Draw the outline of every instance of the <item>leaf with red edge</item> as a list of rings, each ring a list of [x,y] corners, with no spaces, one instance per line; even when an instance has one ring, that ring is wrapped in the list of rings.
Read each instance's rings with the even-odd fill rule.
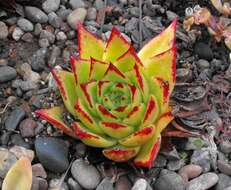
[[[102,58],[105,46],[104,42],[93,34],[86,30],[81,23],[78,23],[77,27],[78,33],[78,48],[81,60],[82,59],[90,59],[91,57],[96,59],[101,60]]]
[[[177,21],[175,19],[168,28],[167,28],[160,34],[147,43],[139,52],[138,55],[144,65],[145,67],[146,65],[146,61],[150,58],[152,57],[168,50],[175,46],[175,41],[176,25]]]
[[[70,136],[75,137],[75,135],[72,129],[67,126],[64,122],[62,118],[62,115],[64,111],[63,108],[59,107],[55,107],[48,109],[44,109],[36,110],[35,113],[38,116],[47,121],[56,127],[61,130],[66,134]]]
[[[151,168],[155,159],[156,158],[160,148],[161,140],[161,136],[154,135],[148,142],[141,147],[141,149],[135,158],[133,162],[134,162],[135,166],[142,167]]]
[[[59,88],[65,106],[70,113],[74,116],[76,116],[74,108],[74,105],[77,99],[76,85],[74,74],[71,74],[73,73],[62,70],[57,70],[53,69],[52,72],[54,78]]]
[[[2,190],[31,190],[32,184],[32,169],[30,160],[26,157],[21,157],[10,169],[7,174],[3,182],[2,186]]]
[[[140,147],[128,147],[120,146],[116,146],[111,148],[105,149],[103,151],[104,156],[111,160],[119,162],[122,162],[127,161],[136,156],[140,149]]]
[[[79,123],[76,122],[72,124],[72,127],[75,132],[75,135],[83,142],[88,145],[93,147],[104,148],[110,147],[116,144],[117,142],[113,139],[107,137],[101,136],[91,132],[86,128],[84,127]]]
[[[130,47],[130,43],[126,41],[126,40],[118,30],[114,27],[113,28],[110,35],[109,40],[107,42],[104,52],[103,57],[103,61],[110,62],[114,63],[116,60],[117,59],[127,51]]]
[[[105,73],[109,66],[109,64],[105,62],[97,60],[93,58],[91,58],[90,74],[89,79],[92,80],[98,80],[102,79]]]

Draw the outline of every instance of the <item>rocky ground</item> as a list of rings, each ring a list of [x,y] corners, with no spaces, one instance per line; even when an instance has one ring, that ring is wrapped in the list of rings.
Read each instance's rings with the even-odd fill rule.
[[[186,190],[231,190],[231,166],[230,162],[231,154],[230,132],[231,122],[231,70],[229,56],[229,52],[222,43],[216,44],[208,34],[206,29],[202,27],[196,27],[194,31],[186,33],[182,27],[186,7],[193,7],[197,4],[213,9],[208,0],[199,1],[169,0],[142,0],[142,15],[137,0],[41,0],[19,0],[16,8],[0,9],[0,151],[0,183],[12,164],[22,155],[26,155],[32,160],[33,168],[33,190],[42,190],[60,188],[60,190],[77,190],[86,189],[109,190]],[[82,21],[89,30],[107,39],[114,24],[134,46],[137,50],[146,42],[161,31],[178,16],[177,41],[178,52],[177,63],[177,84],[172,99],[176,118],[170,127],[182,130],[171,135],[171,141],[167,140],[155,162],[154,167],[148,170],[136,169],[130,164],[116,164],[103,158],[100,151],[87,147],[79,141],[67,137],[44,121],[36,117],[33,112],[39,108],[50,107],[59,103],[60,99],[57,89],[51,77],[49,65],[53,67],[57,65],[69,69],[69,55],[76,54],[77,46],[77,40],[75,22]],[[231,19],[225,18],[226,22],[231,23]],[[166,131],[165,136],[169,136],[170,132]],[[177,138],[181,135],[185,138]],[[138,25],[142,26],[140,31]]]

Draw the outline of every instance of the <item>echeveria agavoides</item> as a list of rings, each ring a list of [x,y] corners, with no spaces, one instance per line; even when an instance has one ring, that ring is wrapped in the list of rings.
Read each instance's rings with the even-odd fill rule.
[[[137,54],[132,46],[121,34],[116,28],[112,29],[108,42],[105,42],[86,30],[82,24],[78,24],[78,57],[71,57],[71,61],[72,72],[53,69],[52,73],[58,85],[65,107],[74,118],[79,119],[70,126],[67,126],[62,118],[64,110],[62,106],[45,109],[37,110],[36,114],[69,135],[77,138],[87,145],[94,147],[102,148],[104,156],[117,162],[121,162],[133,159],[135,166],[147,167],[151,167],[160,147],[161,139],[161,132],[173,118],[169,104],[169,98],[175,83],[176,59],[175,34],[176,30],[176,21],[173,21],[171,25],[167,28],[159,35],[146,44]]]

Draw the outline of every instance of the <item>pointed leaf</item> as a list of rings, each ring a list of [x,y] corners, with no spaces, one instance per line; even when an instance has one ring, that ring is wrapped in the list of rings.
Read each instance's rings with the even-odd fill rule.
[[[148,142],[141,147],[141,149],[134,160],[134,164],[139,167],[144,167],[151,168],[156,157],[159,151],[161,142],[161,136],[158,136],[154,135]]]
[[[168,28],[167,28],[160,34],[154,38],[143,47],[138,54],[139,57],[144,65],[145,67],[146,65],[146,61],[150,58],[161,53],[166,51],[172,48],[175,44],[175,39],[176,25],[177,21],[175,19]]]
[[[174,118],[174,117],[171,112],[171,108],[170,108],[166,111],[168,112],[166,112],[160,116],[161,117],[157,120],[156,125],[156,133],[159,133],[160,134],[167,126]]]
[[[155,125],[152,125],[148,127],[145,127],[137,131],[129,136],[124,138],[124,139],[119,140],[119,143],[122,145],[129,147],[139,146],[144,144],[154,135],[155,129]]]
[[[21,157],[11,168],[8,172],[3,182],[2,186],[2,190],[31,190],[32,184],[32,169],[30,161],[27,157]]]
[[[90,59],[91,57],[96,59],[101,60],[103,55],[105,45],[102,40],[96,37],[96,36],[85,29],[82,24],[79,23],[77,27],[78,27],[78,47],[81,60],[82,59]]]
[[[62,115],[64,110],[60,107],[52,107],[54,108],[47,109],[43,109],[37,110],[35,111],[36,115],[37,115],[43,119],[47,121],[56,127],[61,130],[66,134],[70,136],[75,137],[74,133],[71,128],[70,128],[66,125],[62,119]]]
[[[72,124],[72,128],[73,128],[77,137],[83,142],[88,145],[93,147],[104,148],[110,147],[116,144],[117,142],[113,139],[106,137],[101,136],[91,132],[86,128],[85,128],[79,123],[76,122]]]
[[[90,74],[89,79],[92,80],[92,79],[94,80],[98,80],[102,79],[102,78],[104,75],[109,66],[109,64],[105,62],[100,61],[93,58],[91,58]]]
[[[99,123],[101,124],[100,125],[102,129],[107,135],[112,137],[118,139],[125,137],[131,134],[134,130],[132,127],[124,124],[122,124],[118,122],[109,122],[103,121]]]
[[[129,147],[131,148],[127,147],[119,146],[115,146],[115,147],[107,149],[104,149],[103,152],[104,156],[111,160],[119,162],[122,162],[127,161],[136,156],[140,149],[140,147]]]
[[[96,107],[98,113],[101,119],[105,121],[117,121],[118,118],[114,115],[102,105],[101,104],[97,104]]]
[[[74,75],[70,72],[69,72],[62,70],[57,70],[53,69],[52,72],[54,78],[59,88],[65,106],[70,113],[74,116],[76,116],[74,109],[74,105],[77,99],[77,94],[75,88],[76,90],[76,84]]]
[[[114,27],[112,30],[103,55],[103,61],[112,62],[113,64],[116,60],[118,58],[126,52],[130,47],[130,43],[126,41],[126,40],[116,28]]]

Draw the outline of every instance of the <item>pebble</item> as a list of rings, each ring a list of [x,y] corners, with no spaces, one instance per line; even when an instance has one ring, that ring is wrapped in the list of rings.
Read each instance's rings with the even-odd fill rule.
[[[191,80],[192,78],[192,71],[188,68],[180,68],[176,70],[176,78],[177,82],[187,82]]]
[[[83,0],[70,0],[69,3],[71,5],[72,9],[83,8],[85,8],[85,4]]]
[[[60,0],[47,0],[43,2],[42,7],[45,12],[49,14],[49,13],[54,12],[57,10],[58,10],[60,4]]]
[[[52,66],[53,67],[54,67],[57,59],[60,55],[61,53],[61,49],[57,46],[54,45],[52,48],[51,54],[50,55],[48,59],[48,64]]]
[[[31,60],[31,65],[32,69],[36,71],[40,71],[44,70],[46,63],[45,59],[46,59],[48,51],[48,49],[46,48],[41,48],[38,50],[32,55]]]
[[[198,65],[198,70],[201,71],[202,71],[209,68],[210,67],[210,63],[206,60],[202,59],[199,59],[196,63],[197,67]]]
[[[228,187],[231,187],[231,177],[224,174],[218,174],[218,178],[219,178],[217,185],[215,186],[215,190],[223,190]]]
[[[5,122],[5,128],[8,130],[12,131],[16,129],[18,125],[24,118],[26,114],[24,110],[20,107],[16,107],[10,114],[7,118]]]
[[[64,182],[61,183],[62,179],[51,179],[49,183],[49,189],[47,190],[58,190],[56,189],[61,190],[68,190],[68,187],[66,183]],[[62,184],[61,186],[59,185]]]
[[[228,163],[224,161],[220,160],[218,160],[217,163],[218,168],[220,171],[221,172],[227,175],[231,175],[231,165]]]
[[[186,185],[186,190],[206,190],[212,187],[217,183],[219,179],[217,175],[217,174],[210,172],[208,173],[202,174],[202,175],[188,182],[187,187]]]
[[[90,7],[89,9],[88,7],[86,19],[88,20],[92,20],[92,21],[96,20],[97,15],[97,11],[96,8],[92,7]]]
[[[0,40],[3,40],[7,38],[8,34],[8,28],[6,24],[4,22],[0,21]]]
[[[168,10],[167,12],[166,10],[167,19],[170,21],[172,21],[179,17],[175,12]]]
[[[67,182],[68,186],[69,186],[70,190],[82,190],[81,186],[72,178],[69,178]]]
[[[192,156],[191,157],[191,164],[194,164],[199,165],[203,168],[203,172],[207,172],[210,171],[211,166],[210,159],[211,161],[210,156],[210,154],[208,150],[204,150],[202,149],[200,150],[196,150],[194,151]]]
[[[28,80],[29,81],[24,81],[20,79],[16,79],[18,80],[14,80],[12,84],[12,87],[15,88],[19,88],[23,91],[25,92],[31,90],[37,89],[38,87],[38,85],[37,84],[33,82]]]
[[[15,27],[15,28],[12,34],[12,38],[16,41],[21,40],[19,39],[23,36],[24,32],[18,27]]]
[[[97,10],[98,8],[98,10],[104,7],[104,2],[101,0],[95,0],[94,4],[94,8],[95,6]]]
[[[46,178],[47,178],[47,174],[43,166],[41,165],[43,164],[38,163],[33,165],[32,166],[32,170],[33,176],[37,177]]]
[[[153,163],[154,167],[158,168],[162,168],[166,166],[167,162],[167,161],[166,157],[160,154],[158,154],[158,155],[154,161],[154,165]]]
[[[71,9],[66,9],[66,7],[64,6],[60,6],[60,9],[56,12],[59,17],[64,21],[65,21],[67,17],[72,11]]]
[[[39,160],[44,167],[51,171],[55,173],[61,173],[65,171],[68,168],[69,164],[67,156],[68,156],[68,147],[64,141],[60,139],[50,137],[44,138],[40,137],[35,140],[35,149]]]
[[[25,8],[25,12],[28,19],[33,22],[38,23],[46,23],[48,20],[48,16],[41,10],[39,8],[30,6],[26,6]]]
[[[58,32],[56,35],[56,39],[59,41],[65,41],[67,38],[66,34],[62,31]]]
[[[23,138],[30,137],[34,137],[35,135],[35,128],[37,127],[37,123],[32,119],[30,118],[28,118],[24,120],[20,123],[19,127],[21,135]]]
[[[187,141],[184,148],[186,150],[197,150],[202,148],[203,146],[204,148],[205,142],[205,141],[200,138],[193,137],[189,137],[188,139],[187,137]]]
[[[33,31],[34,27],[32,23],[28,20],[24,18],[20,18],[17,22],[18,27],[20,27],[23,31],[28,32]]]
[[[33,176],[32,177],[32,185],[31,190],[39,190],[40,186],[39,188],[39,182],[37,178]]]
[[[7,150],[8,149],[0,148],[0,177],[3,178],[4,178],[7,173],[11,167],[17,160],[16,156],[12,153]]]
[[[45,39],[43,38],[48,39],[49,43],[52,44],[55,42],[55,35],[52,33],[48,31],[44,30],[42,30],[40,34],[40,39]]]
[[[29,144],[25,142],[23,138],[22,139],[21,135],[17,134],[13,134],[12,136],[11,134],[11,142],[10,143],[14,145],[19,145],[17,146],[23,147],[29,149],[31,148]]]
[[[72,175],[74,178],[83,188],[88,189],[92,189],[96,188],[99,183],[100,183],[101,179],[100,173],[98,171],[94,166],[81,159],[78,159],[74,161],[72,165],[71,170]]]
[[[39,190],[47,190],[48,189],[48,185],[47,180],[44,179],[39,177],[36,177],[39,183]]]
[[[48,14],[48,16],[49,24],[50,24],[55,28],[60,28],[60,27],[62,23],[62,19],[54,12],[52,12]]]
[[[50,43],[49,45],[49,40],[45,38],[41,39],[39,39],[38,44],[39,42],[39,46],[42,48],[46,48],[49,47]]]
[[[28,32],[24,34],[21,38],[21,40],[25,42],[32,43],[34,38],[33,39],[33,35],[30,33]]]
[[[231,190],[231,186],[228,187],[222,190]]]
[[[96,190],[114,190],[113,183],[111,179],[106,177],[106,178],[103,179],[97,187]]]
[[[36,36],[40,35],[40,34],[42,30],[42,25],[40,23],[36,23],[34,29],[34,35]]]
[[[77,24],[78,22],[82,22],[84,21],[87,14],[87,10],[83,8],[78,8],[76,9],[68,15],[67,20],[68,24],[74,29],[76,29]]]
[[[231,143],[230,142],[226,140],[222,140],[219,145],[220,150],[224,153],[227,154],[231,153]]]
[[[132,190],[146,190],[151,188],[148,188],[149,184],[148,183],[145,179],[141,178],[142,179],[139,179],[136,181],[131,189]]]
[[[185,164],[184,160],[180,159],[182,160],[170,160],[167,165],[167,169],[172,171],[176,171],[183,167]]]
[[[204,59],[208,61],[211,61],[213,58],[213,53],[211,49],[207,44],[199,42],[199,43],[196,44],[194,48],[194,52],[197,54],[200,59]]]
[[[185,188],[184,182],[180,175],[177,174],[177,173],[170,171],[164,169],[164,170],[161,171],[160,176],[156,181],[156,183],[154,185],[154,189],[157,190],[166,190],[166,186],[168,189],[169,190],[184,190]]]
[[[185,183],[189,181],[188,180],[199,176],[202,172],[202,170],[203,170],[201,166],[192,164],[188,164],[190,165],[187,165],[181,168],[178,173],[183,179]]]
[[[16,70],[12,67],[8,66],[1,66],[0,69],[0,83],[7,82],[13,80],[15,77],[16,79],[17,74]]]
[[[127,176],[121,176],[116,182],[115,186],[115,190],[131,190],[132,186],[132,185]]]
[[[23,156],[27,157],[31,162],[33,161],[35,154],[33,150],[27,149],[25,147],[17,146],[18,145],[11,147],[9,150],[10,152],[14,154],[17,158],[18,159],[22,157]]]

